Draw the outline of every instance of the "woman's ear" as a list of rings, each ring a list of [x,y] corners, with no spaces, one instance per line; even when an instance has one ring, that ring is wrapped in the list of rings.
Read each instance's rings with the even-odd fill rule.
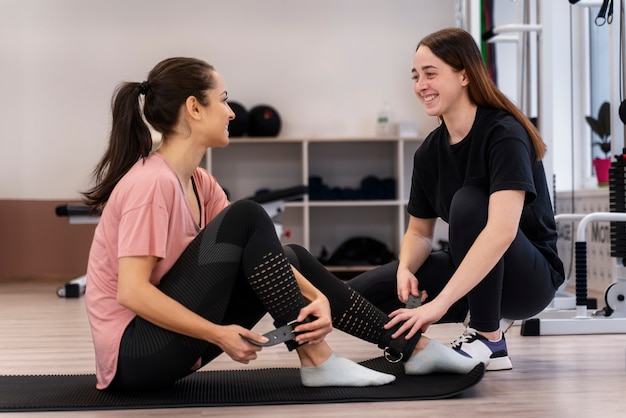
[[[195,120],[201,120],[200,108],[200,104],[195,96],[189,96],[185,102],[185,113],[191,118]]]
[[[467,86],[469,83],[469,79],[468,77],[465,69],[464,68],[461,72],[461,85],[463,86]]]

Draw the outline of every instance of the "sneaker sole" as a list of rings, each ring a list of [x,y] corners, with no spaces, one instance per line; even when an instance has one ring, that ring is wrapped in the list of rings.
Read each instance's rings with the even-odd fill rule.
[[[491,359],[490,360],[486,367],[486,371],[490,371],[511,370],[513,367],[510,359],[507,355],[506,357],[499,357]]]

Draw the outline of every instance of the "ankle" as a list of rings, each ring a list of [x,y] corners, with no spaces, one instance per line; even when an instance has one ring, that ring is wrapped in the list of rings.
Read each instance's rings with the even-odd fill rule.
[[[477,331],[478,333],[492,342],[496,342],[500,340],[501,340],[502,336],[503,336],[502,331],[498,329],[499,330],[489,332]]]
[[[297,347],[296,351],[299,357],[300,361],[302,367],[316,367],[322,364],[328,360],[333,352],[331,348],[327,343],[324,342],[319,344],[307,344]]]
[[[422,335],[418,341],[412,353],[412,355],[413,355],[421,351],[427,346],[430,341],[430,340],[427,336]]]

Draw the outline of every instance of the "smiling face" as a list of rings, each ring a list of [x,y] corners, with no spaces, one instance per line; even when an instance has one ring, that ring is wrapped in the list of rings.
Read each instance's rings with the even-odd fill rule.
[[[425,45],[420,45],[413,57],[413,67],[411,71],[414,82],[414,91],[418,98],[424,106],[426,114],[430,116],[438,116],[444,118],[457,112],[469,101],[467,90],[468,80],[465,71],[457,71],[438,57]]]
[[[199,113],[201,120],[201,135],[206,139],[208,147],[217,147],[226,146],[229,141],[229,134],[228,129],[229,121],[234,119],[235,115],[227,102],[228,96],[224,80],[217,72],[213,72],[213,77],[215,81],[215,87],[207,91],[207,96],[209,104],[205,106],[198,104],[200,108]]]

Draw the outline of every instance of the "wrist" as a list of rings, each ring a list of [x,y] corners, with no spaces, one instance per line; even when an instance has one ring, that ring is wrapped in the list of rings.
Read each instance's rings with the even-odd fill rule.
[[[315,300],[318,301],[329,303],[328,299],[324,293],[318,291],[315,296]]]
[[[226,335],[225,328],[223,326],[207,321],[207,325],[205,331],[204,329],[205,340],[210,343],[214,345],[218,345],[219,347],[219,342],[223,341]]]
[[[452,301],[447,298],[444,294],[441,293],[435,297],[430,303],[432,303],[437,309],[438,310],[444,314],[448,311],[455,301]]]
[[[413,274],[413,272],[411,270],[408,265],[403,264],[399,264],[398,267],[397,272],[398,274],[403,273],[403,274],[406,273]]]

